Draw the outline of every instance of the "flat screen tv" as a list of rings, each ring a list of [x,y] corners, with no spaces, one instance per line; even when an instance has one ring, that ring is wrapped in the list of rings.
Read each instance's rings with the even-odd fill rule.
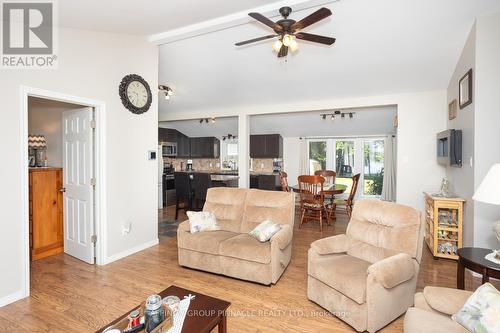
[[[462,130],[450,129],[437,134],[437,162],[442,165],[454,167],[462,167]]]

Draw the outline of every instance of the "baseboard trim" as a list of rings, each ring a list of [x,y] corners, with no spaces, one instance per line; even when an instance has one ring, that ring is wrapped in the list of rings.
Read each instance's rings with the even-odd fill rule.
[[[158,238],[151,241],[138,245],[134,247],[118,253],[108,257],[105,258],[103,265],[105,265],[121,259],[151,247],[159,244],[159,238]]]
[[[9,295],[0,298],[0,307],[2,307],[15,302],[26,297],[24,294],[25,293],[21,290],[19,291],[18,291]]]

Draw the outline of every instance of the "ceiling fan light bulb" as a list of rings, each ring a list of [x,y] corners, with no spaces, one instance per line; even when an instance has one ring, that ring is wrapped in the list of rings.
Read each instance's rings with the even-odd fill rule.
[[[282,42],[280,40],[276,40],[273,44],[272,47],[274,51],[279,52],[279,50],[280,50],[282,46]]]
[[[293,52],[297,50],[299,46],[296,40],[294,39],[292,39],[292,42],[290,44],[290,50]]]
[[[283,45],[288,46],[286,47],[291,46],[291,45],[294,40],[292,35],[286,34],[285,34],[282,39],[282,41]]]

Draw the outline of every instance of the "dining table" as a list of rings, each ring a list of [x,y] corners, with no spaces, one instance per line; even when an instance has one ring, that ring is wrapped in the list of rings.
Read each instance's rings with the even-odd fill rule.
[[[323,184],[323,190],[319,192],[325,196],[332,196],[341,194],[345,192],[347,188],[347,185],[341,184]],[[301,191],[298,184],[290,187],[295,193],[300,193]]]

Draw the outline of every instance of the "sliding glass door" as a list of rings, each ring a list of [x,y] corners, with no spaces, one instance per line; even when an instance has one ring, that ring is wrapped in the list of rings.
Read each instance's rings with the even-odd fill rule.
[[[384,138],[366,138],[355,137],[351,138],[340,138],[320,139],[308,140],[309,173],[313,175],[316,170],[335,170],[337,174],[336,182],[347,186],[346,195],[351,191],[352,181],[352,177],[356,174],[360,173],[360,180],[357,191],[357,196],[380,196],[382,191],[384,164]]]

